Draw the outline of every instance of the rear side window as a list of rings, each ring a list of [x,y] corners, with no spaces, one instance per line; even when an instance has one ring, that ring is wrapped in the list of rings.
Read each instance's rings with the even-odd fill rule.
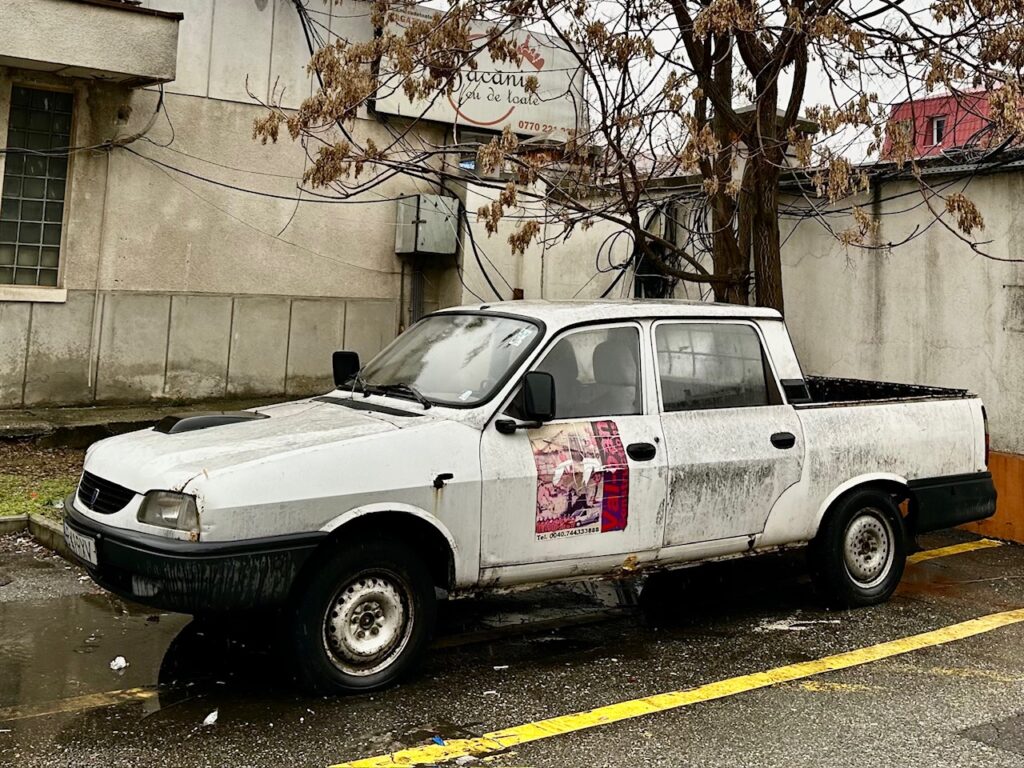
[[[780,402],[774,383],[770,378],[759,337],[753,327],[742,324],[718,323],[664,323],[656,326],[655,335],[663,411],[677,411],[761,406]]]

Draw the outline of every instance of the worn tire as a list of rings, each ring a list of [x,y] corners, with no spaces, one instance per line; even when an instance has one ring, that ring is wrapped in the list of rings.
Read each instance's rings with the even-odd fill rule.
[[[811,547],[811,554],[817,585],[828,603],[837,608],[850,608],[874,605],[887,601],[899,583],[906,563],[906,545],[902,517],[890,496],[881,491],[862,490],[853,492],[839,499],[828,512]]]
[[[373,691],[392,684],[412,669],[426,648],[434,628],[437,607],[434,586],[428,566],[405,540],[381,537],[341,543],[325,557],[312,564],[315,569],[294,602],[292,641],[300,684],[316,694],[330,694]]]

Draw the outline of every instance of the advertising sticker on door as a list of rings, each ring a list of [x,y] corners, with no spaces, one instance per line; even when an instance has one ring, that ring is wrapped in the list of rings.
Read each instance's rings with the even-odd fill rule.
[[[537,496],[535,530],[537,539],[544,540],[626,529],[628,515],[629,469],[624,448],[614,420],[549,425],[530,431],[530,442],[537,470]]]

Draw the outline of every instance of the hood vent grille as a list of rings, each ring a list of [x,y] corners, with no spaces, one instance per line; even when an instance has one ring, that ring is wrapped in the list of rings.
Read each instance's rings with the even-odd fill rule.
[[[80,502],[92,511],[102,514],[111,514],[119,511],[125,507],[135,495],[133,491],[114,483],[95,476],[88,472],[83,473],[78,489],[78,498]]]

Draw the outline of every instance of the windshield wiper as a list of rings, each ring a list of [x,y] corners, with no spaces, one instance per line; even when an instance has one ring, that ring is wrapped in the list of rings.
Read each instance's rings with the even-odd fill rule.
[[[362,393],[364,397],[368,397],[371,393],[371,385],[369,385],[363,377],[360,371],[358,371],[345,383],[350,385],[353,391],[357,389]]]
[[[416,388],[410,384],[404,382],[400,382],[387,384],[368,384],[363,381],[364,392],[374,391],[383,393],[396,392],[403,392],[411,396],[424,407],[425,410],[430,408],[434,404],[427,398]]]

